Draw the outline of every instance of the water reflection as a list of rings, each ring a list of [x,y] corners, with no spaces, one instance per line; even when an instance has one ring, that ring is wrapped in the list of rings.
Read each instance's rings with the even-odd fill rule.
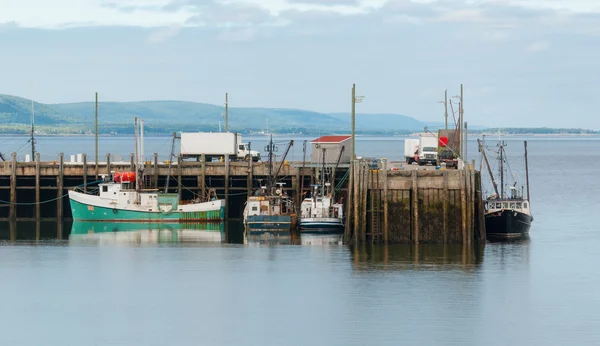
[[[74,222],[69,237],[70,244],[92,244],[99,245],[121,243],[148,244],[149,243],[184,243],[188,242],[199,243],[207,242],[214,243],[223,242],[225,238],[224,224],[179,224],[175,223],[171,224],[158,223],[154,224],[148,223],[115,223],[93,222]]]
[[[425,270],[430,269],[434,270],[441,269],[453,269],[457,267],[468,269],[476,268],[483,263],[484,247],[478,244],[469,247],[458,244],[422,244],[418,245],[406,244],[400,244],[396,245],[377,245],[356,246],[351,249],[352,262],[354,270],[361,271],[386,270],[411,270],[418,269]]]
[[[70,224],[61,222],[53,221],[8,221],[6,222],[0,222],[0,241],[7,241],[10,243],[21,242],[25,242],[29,243],[33,242],[53,240],[61,240],[66,238],[64,233],[70,231]]]
[[[255,229],[250,232],[244,232],[244,244],[255,244],[278,245],[293,245],[297,244],[297,237],[296,233],[288,230],[287,231],[260,230]]]
[[[300,237],[300,245],[315,245],[319,246],[338,245],[343,245],[343,234],[312,234],[302,233]]]

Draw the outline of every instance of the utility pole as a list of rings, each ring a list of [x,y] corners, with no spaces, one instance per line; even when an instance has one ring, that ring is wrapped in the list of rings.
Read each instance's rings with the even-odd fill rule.
[[[99,157],[98,150],[98,92],[96,92],[95,95],[95,164],[96,180],[98,180],[98,155]]]
[[[225,132],[228,132],[228,93],[226,93],[225,102]]]
[[[355,84],[353,84],[352,91],[352,104],[351,125],[351,134],[352,140],[351,138],[352,146],[352,151],[351,160],[355,160],[355,105],[356,101],[355,90]]]
[[[448,109],[447,104],[448,98],[447,93],[447,89],[445,89],[445,97],[444,101],[445,111],[445,129],[448,130]]]
[[[134,129],[135,151],[135,188],[136,192],[139,191],[138,177],[139,171],[139,162],[138,149],[139,145],[138,136],[138,118],[134,116]],[[139,197],[139,194],[136,194],[136,205]]]

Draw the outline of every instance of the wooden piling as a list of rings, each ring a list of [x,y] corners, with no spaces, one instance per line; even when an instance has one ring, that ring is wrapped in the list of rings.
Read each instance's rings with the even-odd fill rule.
[[[248,161],[248,167],[247,182],[247,186],[248,196],[249,198],[252,194],[253,186],[253,160],[251,159],[249,160]]]
[[[466,212],[467,204],[465,190],[466,186],[465,171],[464,169],[459,171],[459,183],[461,203],[461,232],[463,245],[466,245],[467,241],[466,237],[467,237],[466,231],[467,225],[467,210]]]
[[[63,206],[64,184],[64,153],[59,153],[59,171],[57,177],[57,219],[62,222],[63,216],[64,215],[63,210]]]
[[[354,174],[353,161],[351,161],[350,164],[348,176],[348,181],[346,197],[346,208],[345,227],[345,231],[344,240],[346,243],[350,243],[352,234],[351,233],[353,222],[352,223],[353,199],[353,188],[354,180],[353,176]],[[303,173],[302,175],[303,179],[304,177]]]
[[[419,221],[418,198],[418,175],[417,177],[418,171],[416,170],[412,172],[412,197],[413,219],[412,225],[413,229],[412,231],[413,239],[413,243],[418,244],[419,242]]]
[[[87,157],[85,153],[82,154],[83,164],[83,189],[84,193],[87,193],[87,178],[88,172],[87,161]],[[36,175],[39,168],[39,163],[36,163]]]
[[[228,228],[229,214],[229,190],[230,162],[230,158],[228,154],[227,153],[224,157],[225,163],[225,181],[224,185],[225,193],[225,207],[224,214],[225,230],[225,234],[226,242],[230,241],[229,240]]]
[[[443,193],[442,198],[443,220],[443,243],[446,244],[448,243],[448,208],[449,200],[448,202],[449,196],[449,186],[448,171],[444,169],[443,174]]]
[[[366,161],[363,165],[363,167],[361,201],[361,241],[364,242],[366,241],[367,217],[367,199],[369,184],[369,174],[371,174],[371,171]]]
[[[16,221],[16,215],[17,211],[16,206],[16,188],[17,182],[16,178],[17,168],[17,155],[14,151],[11,158],[11,164],[10,187],[10,206],[9,217],[11,221]]]
[[[358,238],[359,228],[359,221],[360,219],[358,210],[359,204],[360,199],[359,198],[359,167],[358,160],[354,160],[352,164],[353,164],[353,176],[354,186],[353,188],[354,192],[353,201],[354,199],[353,208],[354,208],[353,215],[353,221],[354,225],[353,229],[355,244],[358,244],[359,236]]]
[[[199,186],[200,192],[199,190],[199,195],[204,195],[206,189],[205,184],[205,177],[206,173],[205,166],[205,154],[201,154],[201,166]]]
[[[389,198],[388,193],[388,180],[387,159],[382,159],[383,187],[383,219],[384,217],[383,224],[383,235],[384,243],[387,244],[389,240],[389,214],[388,216],[389,211],[388,202]]]
[[[130,170],[135,172],[135,164],[134,155],[132,152],[130,155]]]
[[[158,168],[158,153],[154,153],[153,168],[154,173],[153,180],[153,184],[152,184],[154,188],[158,189],[158,179],[159,175]]]
[[[41,216],[40,193],[40,153],[36,151],[35,160],[35,213],[35,217],[38,222],[39,222]],[[84,156],[84,163],[86,162],[85,159],[85,153]],[[87,167],[88,166],[84,164],[84,167]],[[84,172],[85,172],[85,168],[84,168]]]
[[[298,210],[300,210],[300,205],[302,201],[302,197],[300,187],[300,170],[297,170],[295,180],[296,198],[295,205],[296,205]],[[250,193],[250,188],[249,190],[249,195]]]

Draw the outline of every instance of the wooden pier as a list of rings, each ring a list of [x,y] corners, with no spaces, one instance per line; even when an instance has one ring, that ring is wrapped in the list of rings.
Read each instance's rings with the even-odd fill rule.
[[[366,161],[353,161],[353,175],[349,174],[349,165],[340,165],[335,173],[336,198],[342,198],[347,207],[345,238],[347,243],[458,243],[469,244],[485,241],[485,234],[480,189],[480,173],[473,170],[405,170],[393,171],[387,169],[387,161],[383,159],[380,170],[371,170]],[[82,155],[82,162],[65,162],[64,155],[60,154],[55,161],[40,161],[39,153],[33,162],[18,162],[14,152],[10,161],[0,163],[0,221],[28,221],[55,220],[60,223],[71,218],[71,211],[69,207],[68,190],[77,187],[89,191],[96,188],[96,184],[103,174],[122,171],[133,171],[135,164],[132,153],[129,162],[111,162],[110,154],[96,166],[94,162],[88,163],[86,155]],[[207,189],[216,189],[218,197],[226,199],[226,218],[230,220],[241,219],[247,196],[260,186],[260,181],[266,182],[268,174],[268,164],[264,162],[230,162],[227,157],[223,162],[193,162],[178,160],[170,164],[158,161],[158,155],[154,154],[153,160],[144,163],[144,185],[164,190],[167,185],[169,193],[179,191],[182,199],[192,199],[197,195],[204,195]],[[301,162],[279,162],[274,165],[279,170],[278,181],[285,183],[284,190],[293,197],[298,207],[305,192],[310,191],[315,168]],[[348,192],[353,202],[348,204]]]

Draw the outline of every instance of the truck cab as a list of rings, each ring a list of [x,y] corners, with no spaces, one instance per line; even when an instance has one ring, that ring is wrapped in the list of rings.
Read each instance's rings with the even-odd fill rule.
[[[258,162],[259,161],[261,157],[260,152],[253,150],[249,149],[247,144],[238,144],[237,157],[246,161],[249,161],[250,157],[251,157],[254,162]]]
[[[418,159],[418,163],[420,166],[425,165],[429,163],[433,165],[437,165],[438,155],[438,141],[436,137],[432,135],[425,134],[420,136],[419,140]]]

